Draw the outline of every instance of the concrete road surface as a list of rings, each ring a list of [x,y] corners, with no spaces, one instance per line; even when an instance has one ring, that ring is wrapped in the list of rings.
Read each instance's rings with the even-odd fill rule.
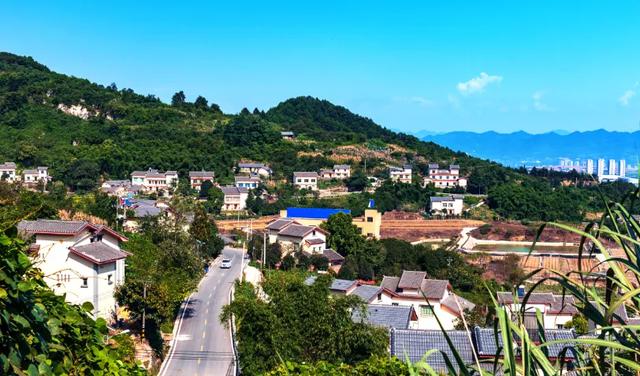
[[[240,277],[243,260],[243,253],[241,249],[225,248],[223,252],[224,258],[232,259],[232,265],[230,269],[220,269],[220,262],[215,263],[200,283],[198,288],[182,306],[178,316],[177,325],[174,329],[175,336],[170,349],[160,371],[159,376],[185,376],[234,375],[232,343],[229,330],[224,327],[219,321],[219,316],[224,305],[228,303],[230,290],[235,280]]]

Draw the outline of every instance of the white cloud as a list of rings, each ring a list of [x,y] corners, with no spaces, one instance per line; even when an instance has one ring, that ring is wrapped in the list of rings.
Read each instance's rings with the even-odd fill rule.
[[[471,79],[465,82],[461,82],[457,84],[457,89],[461,94],[466,95],[483,92],[485,87],[493,83],[498,83],[502,81],[503,77],[496,75],[489,75],[485,72],[481,72],[479,76]]]
[[[623,106],[627,106],[628,105],[630,100],[636,95],[636,91],[634,90],[628,89],[630,90],[626,90],[622,96],[618,98],[619,103]]]
[[[545,94],[545,92],[540,90],[535,92],[532,95],[533,104],[533,108],[537,111],[545,112],[550,111],[552,111],[552,108],[550,107],[542,101]]]

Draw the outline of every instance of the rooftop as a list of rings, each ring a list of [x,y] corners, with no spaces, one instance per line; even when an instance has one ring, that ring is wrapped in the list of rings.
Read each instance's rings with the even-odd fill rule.
[[[304,208],[289,207],[287,210],[287,218],[301,218],[316,219],[320,219],[327,220],[330,216],[338,213],[351,214],[351,211],[347,209],[318,208]]]
[[[85,245],[73,247],[69,248],[71,252],[87,260],[99,265],[113,262],[121,259],[126,258],[127,254],[121,251],[111,247],[100,241],[96,241]]]
[[[301,177],[316,178],[318,177],[318,173],[314,171],[312,172],[294,172],[293,175],[295,177]]]
[[[442,330],[422,330],[400,329],[392,329],[390,335],[390,350],[391,354],[403,360],[407,358],[412,362],[416,362],[421,361],[429,350],[436,349],[426,359],[427,363],[437,372],[449,373],[443,353],[446,355],[458,373],[459,370],[455,358],[447,341]],[[447,331],[447,334],[465,364],[474,364],[473,347],[469,337],[465,331]]]
[[[213,171],[193,171],[189,172],[189,177],[196,177],[209,178],[213,178],[215,174]]]
[[[315,230],[321,230],[314,226],[307,226],[293,223],[287,226],[279,232],[279,235],[294,237],[298,238],[302,238],[311,232]]]
[[[381,286],[367,285],[361,285],[355,288],[351,294],[360,297],[364,302],[369,303],[381,290]]]
[[[411,306],[400,306],[386,305],[368,304],[366,310],[366,317],[362,317],[361,310],[354,310],[352,314],[352,319],[356,322],[364,322],[376,326],[387,328],[408,329],[411,319],[417,319],[415,312]]]

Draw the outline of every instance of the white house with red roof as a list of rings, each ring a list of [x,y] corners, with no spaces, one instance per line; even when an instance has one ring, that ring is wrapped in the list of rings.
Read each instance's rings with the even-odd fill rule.
[[[80,305],[86,302],[93,304],[93,315],[110,320],[117,311],[117,305],[114,295],[116,287],[124,283],[125,275],[125,259],[128,254],[120,249],[120,243],[127,240],[124,236],[106,226],[97,225],[84,221],[40,220],[33,221],[21,221],[18,225],[18,230],[21,236],[36,239],[30,246],[30,254],[35,265],[42,270],[46,283],[55,293],[64,295],[67,302]]]
[[[436,319],[436,315],[446,331],[454,329],[457,320],[461,318],[465,310],[472,310],[476,305],[455,294],[448,280],[428,279],[426,272],[416,271],[403,271],[401,277],[384,276],[381,285],[381,291],[367,302],[371,304],[378,304],[408,306],[412,306],[418,316],[417,329],[440,329]]]

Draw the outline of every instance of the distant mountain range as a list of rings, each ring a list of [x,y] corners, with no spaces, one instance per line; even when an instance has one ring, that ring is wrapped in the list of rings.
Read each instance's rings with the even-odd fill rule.
[[[618,132],[601,129],[596,131],[576,132],[556,131],[540,134],[532,134],[522,131],[507,134],[490,131],[482,133],[466,132],[454,132],[439,134],[435,134],[423,131],[417,133],[422,140],[431,141],[458,151],[462,151],[477,157],[493,160],[509,166],[536,165],[558,165],[560,158],[581,159],[594,159],[601,158],[626,159],[629,165],[636,165],[640,154],[640,131],[632,132]]]

